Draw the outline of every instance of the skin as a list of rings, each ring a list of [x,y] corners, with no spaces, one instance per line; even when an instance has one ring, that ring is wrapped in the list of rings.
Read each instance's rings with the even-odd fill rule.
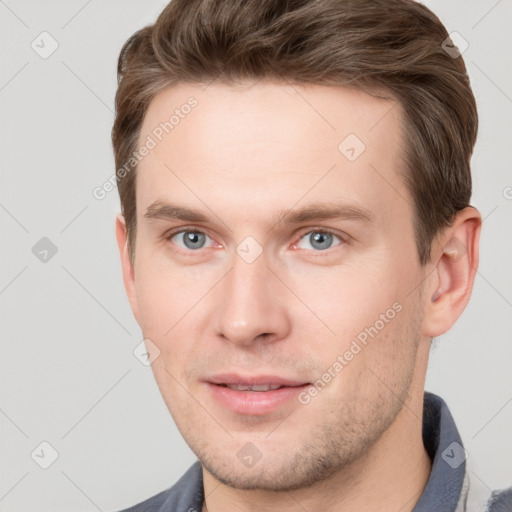
[[[134,263],[130,262],[124,218],[119,214],[115,223],[125,286],[135,317],[144,335],[161,351],[152,366],[160,391],[181,433],[202,464],[206,500],[202,510],[215,511],[317,510],[332,511],[412,510],[428,480],[431,462],[423,447],[421,432],[424,383],[431,339],[447,331],[463,311],[469,299],[478,262],[478,242],[481,220],[475,208],[465,208],[433,242],[431,263],[420,266],[414,237],[412,199],[402,180],[403,129],[401,108],[357,90],[314,85],[306,87],[270,82],[237,84],[177,85],[162,92],[150,103],[141,131],[140,142],[192,95],[199,104],[140,162],[137,171],[137,229]],[[203,378],[232,371],[246,375],[272,374],[313,383],[351,346],[352,341],[397,302],[402,308],[306,406],[293,399],[267,415],[252,416],[235,413],[213,399]],[[337,203],[366,210],[372,221],[348,217],[307,219],[291,224],[282,213]],[[201,212],[206,219],[193,222],[171,218],[149,218],[144,215],[156,200]],[[339,144],[352,132],[367,146],[357,160],[349,161],[338,149]],[[237,246],[250,235],[264,251],[250,264],[236,253]],[[262,455],[252,468],[242,464],[236,453],[250,441]],[[181,231],[205,232],[205,247],[193,249],[185,247]],[[327,230],[335,234],[329,247],[315,245],[309,235]]]

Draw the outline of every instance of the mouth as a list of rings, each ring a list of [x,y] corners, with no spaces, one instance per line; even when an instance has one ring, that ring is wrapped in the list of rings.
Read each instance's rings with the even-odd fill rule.
[[[275,376],[261,376],[245,377],[231,374],[212,377],[205,381],[212,397],[222,407],[242,415],[264,415],[283,407],[301,392],[307,388],[311,383],[293,379],[285,379]]]
[[[228,387],[235,387],[233,386],[244,387],[258,391],[267,391],[271,388],[276,389],[280,387],[296,387],[311,383],[303,380],[283,377],[275,375],[261,375],[245,376],[233,373],[227,373],[225,374],[217,374],[204,380],[207,382]]]
[[[249,386],[250,385],[234,384],[218,384],[219,386],[226,387],[232,390],[239,391],[265,392],[272,391],[286,387],[299,387],[297,386],[287,386],[266,384]]]

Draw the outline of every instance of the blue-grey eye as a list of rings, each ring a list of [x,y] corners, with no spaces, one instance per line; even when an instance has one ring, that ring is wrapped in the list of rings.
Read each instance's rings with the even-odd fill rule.
[[[298,247],[302,249],[312,249],[320,251],[328,249],[332,247],[335,240],[338,240],[339,243],[343,242],[339,237],[331,233],[323,231],[313,231],[304,235],[298,243]]]
[[[186,249],[195,250],[204,248],[207,240],[212,240],[206,234],[201,232],[195,231],[183,231],[178,233],[177,233],[171,237],[171,241],[179,247]]]

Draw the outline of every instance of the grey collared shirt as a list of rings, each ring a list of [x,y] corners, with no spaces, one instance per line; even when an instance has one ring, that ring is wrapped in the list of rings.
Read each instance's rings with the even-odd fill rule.
[[[425,447],[432,461],[432,469],[426,487],[412,512],[512,512],[512,487],[501,491],[491,491],[479,480],[471,476],[463,444],[452,416],[445,402],[436,395],[426,392],[424,402],[423,429],[423,439]],[[202,468],[198,460],[187,471],[175,485],[151,498],[122,512],[201,512],[204,497]]]

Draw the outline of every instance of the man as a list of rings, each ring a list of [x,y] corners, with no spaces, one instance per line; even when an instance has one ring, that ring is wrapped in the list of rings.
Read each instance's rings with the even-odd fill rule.
[[[469,163],[477,131],[476,107],[462,58],[442,49],[449,36],[440,21],[423,5],[407,0],[306,0],[296,1],[172,0],[154,24],[134,34],[121,51],[113,139],[122,209],[116,223],[125,286],[135,318],[141,327],[156,381],[181,434],[199,459],[175,486],[128,510],[137,511],[321,510],[326,511],[451,511],[510,510],[510,491],[492,492],[470,477],[462,442],[445,402],[423,390],[431,340],[449,330],[467,305],[478,264],[479,212],[470,205],[471,179]]]

